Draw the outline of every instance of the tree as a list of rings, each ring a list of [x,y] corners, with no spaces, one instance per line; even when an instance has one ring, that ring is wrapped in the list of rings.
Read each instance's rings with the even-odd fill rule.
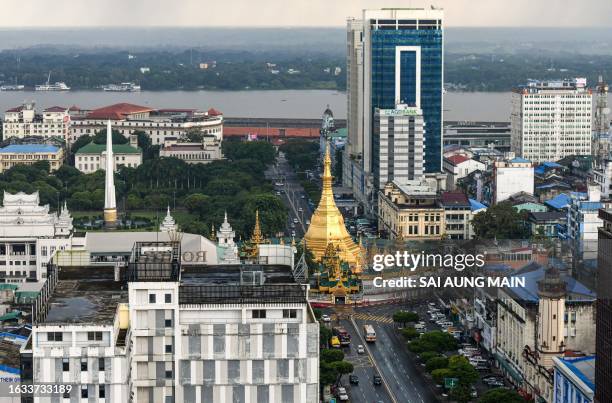
[[[271,164],[275,161],[276,155],[275,150],[273,145],[267,142],[261,141],[240,142],[236,141],[224,141],[222,144],[223,152],[226,157],[231,160],[248,159],[252,159],[260,161],[265,165]]]
[[[324,349],[320,351],[320,360],[325,362],[329,362],[342,361],[344,358],[344,354],[342,350],[336,349]]]
[[[431,373],[432,377],[437,384],[443,384],[444,382],[444,378],[452,378],[454,374],[449,368],[440,368],[442,369],[437,369],[432,371]]]
[[[480,398],[479,403],[499,403],[501,402],[506,403],[524,403],[525,401],[516,391],[502,388],[496,388],[488,391]]]
[[[402,334],[406,339],[411,340],[419,337],[420,336],[419,334],[414,327],[408,327],[403,329],[402,330]]]
[[[517,211],[510,202],[505,201],[490,207],[486,210],[475,215],[472,224],[477,239],[524,239],[530,236],[529,230],[525,223],[526,213]]]
[[[352,373],[354,371],[354,367],[352,363],[345,361],[338,361],[331,363],[332,367],[333,367],[337,374],[336,384],[340,381],[342,376],[348,374]]]
[[[439,357],[441,355],[437,352],[430,351],[426,351],[419,354],[419,358],[424,362],[426,362],[430,359],[435,357]]]
[[[126,137],[117,130],[112,130],[112,140],[113,144],[125,144],[129,142],[129,138]],[[96,144],[106,144],[106,129],[102,129],[95,134],[92,141]]]
[[[325,326],[321,324],[320,327],[320,346],[323,346],[327,347],[332,336],[332,331],[328,328]]]
[[[409,322],[415,322],[419,320],[419,316],[418,314],[414,312],[405,311],[399,310],[401,311],[396,311],[393,315],[393,321],[397,323],[401,323],[403,327],[404,326]]]
[[[443,352],[452,350],[456,348],[456,341],[454,337],[447,333],[439,331],[433,331],[424,334],[418,339],[409,343],[409,349],[417,353],[428,351]]]
[[[439,357],[434,357],[429,359],[426,363],[426,371],[431,372],[437,369],[447,368],[449,362],[448,358],[447,358],[443,356],[437,356]]]
[[[468,359],[463,356],[455,355],[449,358],[448,368],[453,371],[454,377],[458,378],[460,384],[465,385],[471,385],[479,379],[479,374],[477,370],[469,363]]]
[[[467,403],[472,400],[471,391],[471,385],[467,385],[459,384],[452,388],[450,392],[450,397],[454,400],[459,403]],[[501,401],[504,402],[506,401]]]

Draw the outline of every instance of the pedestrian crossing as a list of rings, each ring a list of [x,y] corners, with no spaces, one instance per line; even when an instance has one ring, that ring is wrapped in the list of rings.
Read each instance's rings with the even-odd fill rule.
[[[392,318],[391,318],[387,316],[379,315],[375,315],[367,313],[355,313],[354,315],[353,313],[353,318],[357,320],[370,321],[387,324],[392,324],[393,322]]]

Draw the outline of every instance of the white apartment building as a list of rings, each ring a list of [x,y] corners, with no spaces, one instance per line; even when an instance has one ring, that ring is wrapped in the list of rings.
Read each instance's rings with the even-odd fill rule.
[[[422,111],[418,108],[400,104],[394,109],[376,109],[374,116],[374,124],[372,136],[373,142],[372,167],[374,183],[375,187],[379,190],[383,189],[388,182],[406,183],[410,180],[421,180],[424,173],[424,127]]]
[[[205,135],[211,135],[221,141],[223,136],[223,115],[218,111],[212,108],[205,112],[201,112],[191,109],[157,109],[125,103],[120,103],[93,110],[80,117],[75,116],[71,123],[69,141],[72,143],[82,135],[88,135],[92,136],[97,132],[105,128],[108,120],[112,120],[112,128],[127,137],[136,131],[145,132],[150,138],[153,145],[161,145],[169,138],[181,138],[186,136],[188,132],[195,130]]]
[[[579,352],[592,355],[595,351],[595,293],[577,281],[550,267],[537,269],[515,275],[525,277],[525,287],[504,288],[498,291],[496,339],[496,361],[506,376],[518,387],[534,397],[536,401],[553,402],[553,357],[562,357],[567,352]]]
[[[71,121],[68,108],[56,106],[45,109],[41,114],[36,113],[35,103],[25,103],[17,107],[9,109],[5,113],[3,124],[3,137],[5,140],[12,137],[21,138],[33,136],[38,136],[46,138],[53,137],[58,137],[63,140],[67,140]]]
[[[3,204],[0,208],[0,283],[19,283],[25,281],[43,281],[46,277],[46,270],[47,264],[56,251],[70,248],[72,243],[72,219],[65,203],[59,215],[49,212],[49,205],[41,206],[38,192],[31,194],[20,193],[14,194],[4,192]]]
[[[586,78],[576,78],[571,80],[551,81],[531,81],[526,85],[515,89],[512,94],[511,131],[511,148],[516,155],[536,163],[548,161],[557,161],[567,156],[574,155],[591,155],[592,133],[592,92],[586,87]]]
[[[612,198],[612,159],[603,159],[597,168],[592,169],[593,178],[594,182],[600,186],[601,196],[605,198]]]
[[[525,159],[517,157],[508,161],[496,161],[493,167],[492,200],[494,204],[498,203],[507,199],[512,195],[520,192],[524,192],[532,195],[534,191],[534,171],[533,164],[529,161]]]
[[[74,385],[73,392],[64,396],[75,401],[92,398],[99,402],[220,402],[288,402],[303,403],[318,402],[319,326],[307,301],[308,286],[295,283],[290,266],[268,265],[240,265],[180,267],[179,249],[175,242],[152,242],[135,244],[129,268],[125,269],[108,266],[62,268],[48,300],[40,303],[44,308],[36,312],[31,339],[22,350],[22,362],[31,362],[32,374],[21,383],[51,381]],[[52,398],[35,397],[34,402],[52,402]],[[92,270],[92,276],[83,276],[83,270]],[[87,292],[96,283],[96,294]],[[84,307],[75,310],[77,302]]]

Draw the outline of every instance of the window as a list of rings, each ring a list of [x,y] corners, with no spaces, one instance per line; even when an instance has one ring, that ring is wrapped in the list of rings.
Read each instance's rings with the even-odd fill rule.
[[[172,372],[172,370],[166,370],[165,373],[165,378],[167,379],[171,379],[173,377]]]
[[[165,319],[165,327],[167,328],[172,327],[172,320],[170,319]]]
[[[86,385],[82,385],[81,388],[81,398],[88,398],[88,386]]]
[[[103,384],[99,385],[99,398],[105,398],[105,386],[106,385]]]
[[[172,301],[172,295],[168,293],[166,294],[165,295],[165,303],[171,303]]]
[[[165,352],[168,353],[172,353],[172,345],[167,344],[166,346],[165,344]]]
[[[81,371],[87,371],[88,366],[87,359],[88,358],[82,358],[81,361]]]
[[[156,303],[156,298],[155,294],[149,294],[149,303]]]
[[[50,341],[60,342],[63,341],[63,333],[59,332],[48,332],[47,335],[47,340]]]
[[[104,358],[99,358],[98,363],[98,370],[101,371],[105,371],[105,362]]]
[[[252,313],[252,318],[257,318],[259,319],[266,318],[266,310],[262,309],[257,309],[259,310],[253,310]]]
[[[69,359],[67,358],[63,358],[62,361],[62,371],[64,372],[68,372],[70,368],[69,361]]]
[[[283,318],[296,318],[297,316],[297,310],[295,309],[284,309],[283,312]]]
[[[103,341],[102,332],[88,332],[88,341]]]

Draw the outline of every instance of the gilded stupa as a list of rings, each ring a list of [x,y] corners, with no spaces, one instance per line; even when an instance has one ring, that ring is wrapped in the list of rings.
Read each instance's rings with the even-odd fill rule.
[[[263,234],[261,230],[259,218],[259,213],[256,209],[255,224],[254,229],[251,238],[243,245],[242,250],[246,258],[250,258],[252,259],[258,257],[258,245],[268,243]]]
[[[354,241],[346,229],[343,216],[336,205],[332,189],[332,184],[330,146],[328,142],[326,149],[324,160],[324,167],[322,181],[322,192],[319,204],[311,218],[311,222],[305,235],[304,240],[307,247],[313,254],[317,261],[323,257],[329,244],[333,244],[338,250],[340,259],[353,267],[355,272],[359,272],[361,270],[363,258],[361,249]]]

